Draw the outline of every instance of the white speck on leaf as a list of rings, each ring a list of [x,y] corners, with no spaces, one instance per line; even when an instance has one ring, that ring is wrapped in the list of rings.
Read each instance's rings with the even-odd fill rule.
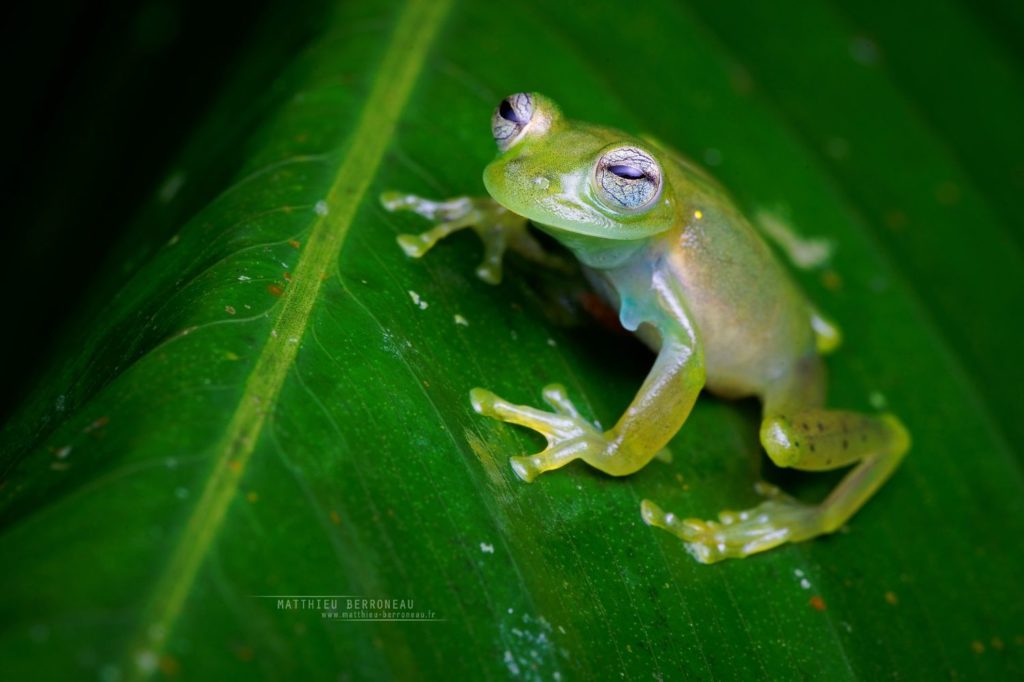
[[[466,318],[460,314],[454,314],[454,321],[456,325],[464,326],[468,326],[469,324]]]
[[[429,304],[424,300],[421,297],[418,293],[412,290],[409,290],[408,293],[414,305],[418,306],[422,310],[427,309]]]
[[[481,552],[489,554],[494,554],[494,545],[481,542],[480,547]]]
[[[57,458],[63,459],[67,457],[72,451],[72,446],[66,445],[56,450],[55,455]]]
[[[320,216],[324,216],[328,215],[329,211],[329,206],[325,200],[319,200],[315,205],[314,210],[316,214]]]
[[[556,341],[552,338],[548,338],[547,341],[547,345],[551,347],[556,347],[557,345]]]
[[[510,674],[514,676],[519,676],[520,670],[517,663],[516,663],[511,651],[507,650],[504,653],[504,661],[508,670]]]
[[[150,650],[144,650],[137,653],[135,659],[136,666],[144,673],[150,673],[156,670],[158,662],[156,654]]]
[[[810,581],[806,578],[802,578],[800,582],[801,589],[802,588],[806,590],[806,589],[810,589],[811,585]]]
[[[237,279],[240,281],[244,282],[246,281],[250,281],[251,279],[250,277],[243,274],[244,275],[239,275]]]

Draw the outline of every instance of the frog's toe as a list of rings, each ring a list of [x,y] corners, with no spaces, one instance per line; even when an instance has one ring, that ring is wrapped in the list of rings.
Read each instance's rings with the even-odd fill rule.
[[[470,391],[470,399],[473,409],[481,415],[528,427],[540,433],[549,439],[566,426],[566,419],[562,414],[551,413],[524,405],[516,405],[501,398],[492,392],[481,388],[475,388]]]
[[[416,258],[422,257],[430,248],[433,244],[421,235],[407,234],[402,234],[397,237],[397,242],[405,254],[408,256]]]
[[[645,523],[652,526],[662,528],[676,535],[685,541],[689,542],[701,539],[707,533],[707,523],[701,520],[692,518],[682,519],[671,512],[666,512],[659,506],[650,500],[644,499],[641,504],[641,514]]]
[[[501,283],[503,271],[500,255],[496,257],[488,257],[477,266],[475,273],[479,279],[488,284],[496,285]]]
[[[383,208],[389,211],[401,210],[410,195],[392,190],[383,191],[379,196],[379,200]]]
[[[545,386],[542,392],[542,398],[550,407],[562,415],[576,419],[583,419],[575,406],[570,399],[564,386],[556,383]]]
[[[590,445],[583,439],[565,440],[532,456],[515,456],[510,458],[510,463],[517,476],[527,482],[531,482],[542,473],[559,468],[583,455]]]

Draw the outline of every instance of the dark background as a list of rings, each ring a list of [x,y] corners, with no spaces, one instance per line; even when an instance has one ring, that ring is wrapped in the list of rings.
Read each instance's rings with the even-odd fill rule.
[[[2,165],[4,281],[0,413],[2,424],[31,389],[55,349],[68,342],[69,318],[94,298],[114,293],[91,288],[102,269],[113,266],[110,255],[119,236],[165,179],[178,152],[233,75],[232,69],[271,5],[265,0],[244,3],[153,0],[146,2],[109,2],[23,3],[4,10],[3,30],[6,74],[3,114],[8,132]]]

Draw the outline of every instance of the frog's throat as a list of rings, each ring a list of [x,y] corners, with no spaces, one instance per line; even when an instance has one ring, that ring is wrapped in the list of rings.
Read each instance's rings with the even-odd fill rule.
[[[613,239],[581,233],[575,230],[568,230],[536,221],[532,221],[537,228],[548,234],[571,251],[579,262],[585,266],[601,270],[620,267],[648,245],[649,237],[646,236],[634,239]]]

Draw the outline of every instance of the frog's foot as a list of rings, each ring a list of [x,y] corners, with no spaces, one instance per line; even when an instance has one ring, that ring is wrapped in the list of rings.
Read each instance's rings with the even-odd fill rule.
[[[433,228],[419,235],[401,234],[396,240],[407,255],[418,258],[424,255],[440,240],[464,228],[473,228],[484,244],[484,257],[476,271],[477,276],[491,284],[500,283],[502,275],[502,262],[505,252],[511,249],[528,259],[546,266],[564,270],[570,268],[566,261],[545,251],[538,241],[529,233],[526,219],[509,211],[493,199],[487,198],[459,197],[445,201],[436,201],[413,195],[396,192],[384,192],[379,199],[387,211],[411,211],[430,220],[439,221]]]
[[[482,388],[476,388],[471,391],[470,396],[474,410],[482,415],[530,428],[542,434],[548,440],[548,448],[532,456],[517,456],[509,459],[515,473],[528,483],[541,473],[561,467],[577,458],[597,467],[608,447],[607,439],[601,431],[583,418],[568,397],[564,387],[553,383],[543,389],[543,399],[555,412],[548,412],[527,406],[515,405]]]
[[[681,519],[648,500],[642,501],[641,514],[647,524],[665,529],[684,541],[689,552],[700,562],[709,564],[728,558],[741,558],[773,548],[787,542],[797,542],[829,531],[820,507],[802,504],[768,484],[758,483],[758,491],[769,499],[756,507],[742,512],[722,511],[718,520]]]

